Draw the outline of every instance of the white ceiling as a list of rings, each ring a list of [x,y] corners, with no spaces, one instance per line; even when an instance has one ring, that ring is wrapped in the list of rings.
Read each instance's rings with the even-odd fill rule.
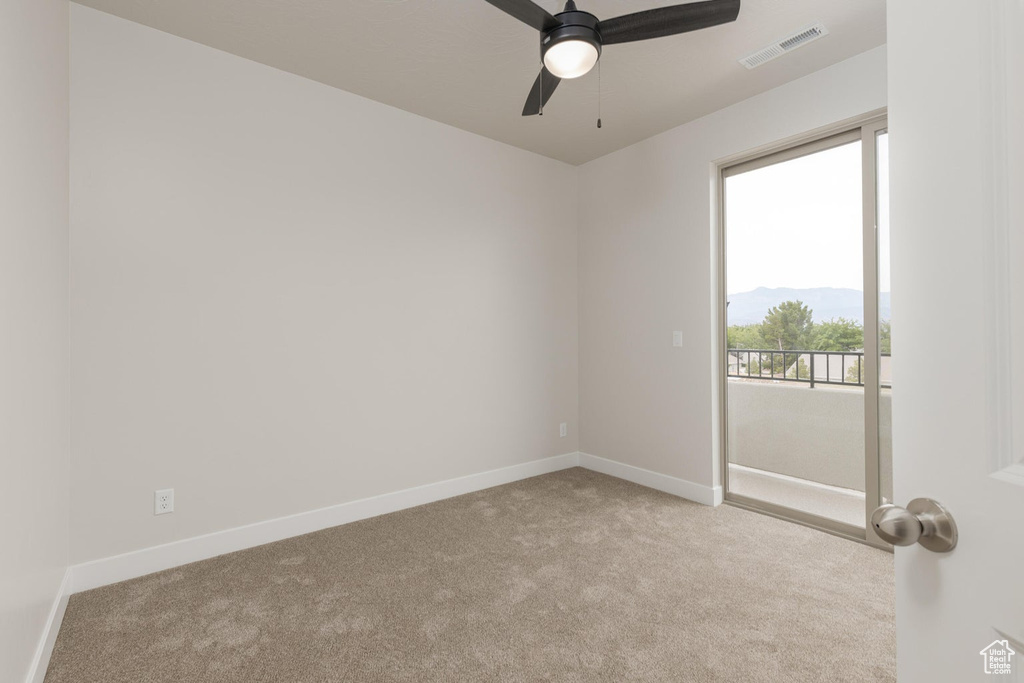
[[[596,129],[598,69],[577,80],[563,81],[540,117],[521,117],[522,108],[539,68],[538,33],[482,0],[77,0],[82,4],[421,115],[572,164],[583,163],[885,43],[885,0],[744,0],[737,22],[701,31],[637,43],[607,46],[602,57],[602,129]],[[817,21],[823,21],[831,34],[750,72],[736,60]],[[579,8],[603,18],[680,3],[676,0],[577,0]],[[537,1],[553,14],[562,8],[559,0]]]

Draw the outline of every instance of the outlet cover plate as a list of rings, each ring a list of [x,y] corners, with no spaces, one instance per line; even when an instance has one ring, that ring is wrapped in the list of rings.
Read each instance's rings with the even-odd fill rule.
[[[154,501],[154,515],[160,515],[174,512],[174,489],[155,490]]]

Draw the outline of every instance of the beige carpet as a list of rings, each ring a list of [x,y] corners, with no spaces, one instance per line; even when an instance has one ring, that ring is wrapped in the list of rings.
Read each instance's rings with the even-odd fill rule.
[[[576,468],[224,556],[72,596],[51,660],[46,683],[230,682],[429,681],[894,681],[895,664],[892,555],[789,523],[727,506],[714,509]]]

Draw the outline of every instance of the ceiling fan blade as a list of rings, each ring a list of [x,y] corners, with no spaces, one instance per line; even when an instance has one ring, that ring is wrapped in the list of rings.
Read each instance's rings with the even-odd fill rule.
[[[547,31],[561,25],[561,21],[557,19],[545,10],[530,0],[485,0],[489,3],[539,31]]]
[[[546,68],[542,68],[541,72],[538,76],[531,90],[523,109],[522,115],[526,116],[539,115],[542,106],[546,105],[551,96],[561,80],[549,72]],[[541,102],[541,93],[543,93],[543,102]]]
[[[740,0],[706,0],[702,1],[649,10],[621,16],[599,22],[598,29],[604,45],[637,41],[672,35],[707,28],[736,20],[740,7]]]

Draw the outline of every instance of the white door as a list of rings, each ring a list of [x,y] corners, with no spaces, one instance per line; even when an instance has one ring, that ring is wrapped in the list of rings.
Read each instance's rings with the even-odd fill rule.
[[[952,552],[938,555],[918,545],[896,548],[898,680],[908,683],[1006,680],[1024,681],[1024,350],[1024,101],[1024,0],[888,0],[888,28],[893,344],[898,361],[893,370],[894,503],[905,507],[912,498],[931,497],[949,508],[959,528],[959,543]],[[1012,675],[986,675],[981,650],[994,641],[1005,641],[1014,652]]]

